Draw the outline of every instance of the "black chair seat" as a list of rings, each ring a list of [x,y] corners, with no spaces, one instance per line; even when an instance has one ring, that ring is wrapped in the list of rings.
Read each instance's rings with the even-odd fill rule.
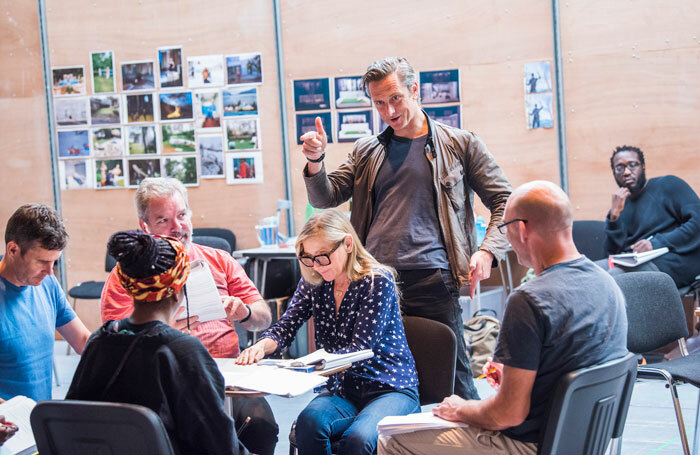
[[[659,379],[657,374],[644,371],[648,368],[656,368],[664,370],[671,374],[674,379],[689,383],[700,388],[700,353],[692,354],[665,362],[653,363],[639,367],[638,377],[647,379],[652,378]]]
[[[68,293],[69,296],[75,299],[100,299],[105,282],[101,281],[87,281],[79,284],[71,288]]]

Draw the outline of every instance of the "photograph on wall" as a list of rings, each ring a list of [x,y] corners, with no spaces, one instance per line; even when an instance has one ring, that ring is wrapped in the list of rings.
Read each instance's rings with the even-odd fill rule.
[[[125,95],[126,113],[126,123],[153,122],[155,118],[154,111],[154,98],[152,93],[147,94]]]
[[[198,184],[197,164],[195,156],[175,156],[164,158],[164,172],[165,176],[174,178],[180,181],[187,186],[193,186]]]
[[[529,94],[525,96],[525,104],[527,128],[529,129],[544,128],[553,128],[552,93],[545,93],[543,94]]]
[[[362,87],[362,76],[352,76],[350,77],[338,77],[334,79],[335,83],[335,104],[338,109],[348,108],[369,107],[371,106],[371,101],[365,92]]]
[[[543,61],[541,62],[532,62],[524,64],[524,85],[526,94],[552,92],[552,87],[550,63],[549,61]]]
[[[156,130],[154,125],[149,125],[147,126],[128,126],[126,131],[128,148],[128,154],[132,155],[145,154],[157,154],[157,145]]]
[[[435,121],[437,121],[455,128],[461,128],[461,110],[459,105],[452,106],[428,107],[423,108],[428,116]]]
[[[353,142],[361,137],[372,136],[373,132],[372,110],[361,110],[363,111],[341,112],[337,112],[337,138],[338,142]]]
[[[94,96],[90,97],[91,125],[108,124],[117,124],[121,123],[120,108],[120,97],[117,95],[108,95],[104,96]]]
[[[162,122],[168,121],[189,120],[193,120],[193,107],[192,92],[187,91],[185,92],[174,92],[160,93],[159,96],[160,118]]]
[[[224,170],[223,147],[222,136],[219,134],[197,134],[198,151],[200,158],[201,178],[220,178],[224,177]]]
[[[70,67],[58,67],[52,68],[52,90],[53,96],[63,96],[86,95],[86,90],[85,75],[83,66],[74,66]]]
[[[226,153],[226,180],[228,184],[246,184],[263,183],[262,152],[250,153]]]
[[[261,53],[248,53],[246,54],[230,55],[225,57],[226,71],[226,85],[243,84],[262,84],[262,74]]]
[[[92,171],[91,167],[92,163],[90,160],[59,160],[59,176],[61,189],[85,189],[92,188]]]
[[[96,188],[124,188],[125,186],[124,164],[122,159],[113,159],[107,160],[101,159],[95,161],[95,184]]]
[[[194,100],[195,102],[194,110],[195,116],[195,124],[198,129],[217,128],[221,128],[221,93],[217,90],[204,90],[195,92]]]
[[[82,129],[80,130],[64,130],[58,131],[58,156],[62,158],[69,158],[90,156],[89,134],[87,129]]]
[[[188,71],[188,88],[198,88],[215,87],[224,85],[223,55],[206,55],[204,56],[187,57]]]
[[[161,88],[182,88],[184,85],[182,57],[182,51],[181,47],[163,47],[158,49],[159,75],[159,84]]]
[[[161,177],[161,161],[157,158],[151,158],[147,159],[132,159],[128,160],[128,185],[131,187],[135,187],[139,185],[143,179],[150,177]]]
[[[258,117],[240,117],[225,120],[226,132],[227,150],[253,150],[261,148],[259,130]]]
[[[122,128],[118,126],[113,127],[109,127],[93,129],[91,131],[92,142],[91,147],[93,151],[93,156],[98,157],[106,157],[123,156],[123,143]]]
[[[162,141],[162,153],[191,153],[196,151],[195,144],[195,131],[194,124],[190,122],[186,122],[184,123],[172,123],[161,125]]]
[[[459,72],[456,68],[455,70],[431,71],[420,72],[420,99],[422,104],[432,104],[458,102],[460,100],[459,87]]]
[[[330,109],[330,90],[328,78],[318,79],[296,80],[293,81],[294,102],[295,110],[298,111],[311,110]]]
[[[222,90],[223,108],[224,117],[238,116],[243,115],[258,115],[258,104],[257,87],[242,87],[238,88],[230,88]]]
[[[116,84],[114,70],[114,55],[113,51],[90,52],[90,58],[92,81],[92,89],[93,93],[112,93],[116,91]]]
[[[320,117],[324,129],[327,135],[328,143],[332,143],[333,141],[331,114],[330,112],[325,112],[321,113],[296,114],[296,134],[297,144],[302,144],[300,137],[307,132],[312,131],[317,132],[315,121],[316,117]]]
[[[87,125],[88,121],[88,109],[87,98],[58,98],[54,100],[54,112],[56,120],[56,124],[58,127],[67,126],[72,126]]]
[[[150,61],[144,61],[126,62],[121,64],[122,80],[122,87],[123,91],[132,91],[155,90],[154,63]]]

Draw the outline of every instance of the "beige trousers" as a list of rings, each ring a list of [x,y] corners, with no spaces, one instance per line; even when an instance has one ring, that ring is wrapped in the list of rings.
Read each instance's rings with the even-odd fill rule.
[[[496,431],[485,430],[472,427],[463,427],[440,430],[426,430],[400,434],[389,437],[380,436],[378,443],[378,455],[457,455],[472,454],[537,455],[537,445],[533,443],[525,443],[507,437]]]

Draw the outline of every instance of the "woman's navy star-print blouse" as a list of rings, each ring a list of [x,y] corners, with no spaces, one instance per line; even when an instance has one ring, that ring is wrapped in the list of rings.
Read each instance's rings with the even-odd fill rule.
[[[324,282],[318,286],[313,286],[302,278],[287,310],[280,320],[263,333],[262,337],[269,337],[278,343],[278,351],[289,346],[301,325],[313,315],[314,321],[315,337],[317,348],[322,348],[329,352],[343,354],[372,348],[375,357],[354,364],[347,371],[333,376],[328,384],[329,390],[339,391],[344,387],[354,387],[365,391],[399,389],[416,386],[418,383],[414,360],[408,347],[399,310],[398,298],[393,280],[378,271],[351,283],[344,296],[336,318],[333,291],[333,282]]]

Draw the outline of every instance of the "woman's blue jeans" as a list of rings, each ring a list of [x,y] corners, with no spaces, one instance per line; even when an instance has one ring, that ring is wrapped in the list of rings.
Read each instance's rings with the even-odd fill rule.
[[[377,443],[377,424],[383,417],[393,415],[404,415],[420,411],[417,388],[408,388],[397,391],[377,391],[361,393],[360,391],[347,392],[344,397],[329,393],[321,394],[311,401],[298,417],[296,427],[296,435],[297,447],[300,455],[331,455],[331,442],[340,439],[338,455],[357,455],[374,453]]]

